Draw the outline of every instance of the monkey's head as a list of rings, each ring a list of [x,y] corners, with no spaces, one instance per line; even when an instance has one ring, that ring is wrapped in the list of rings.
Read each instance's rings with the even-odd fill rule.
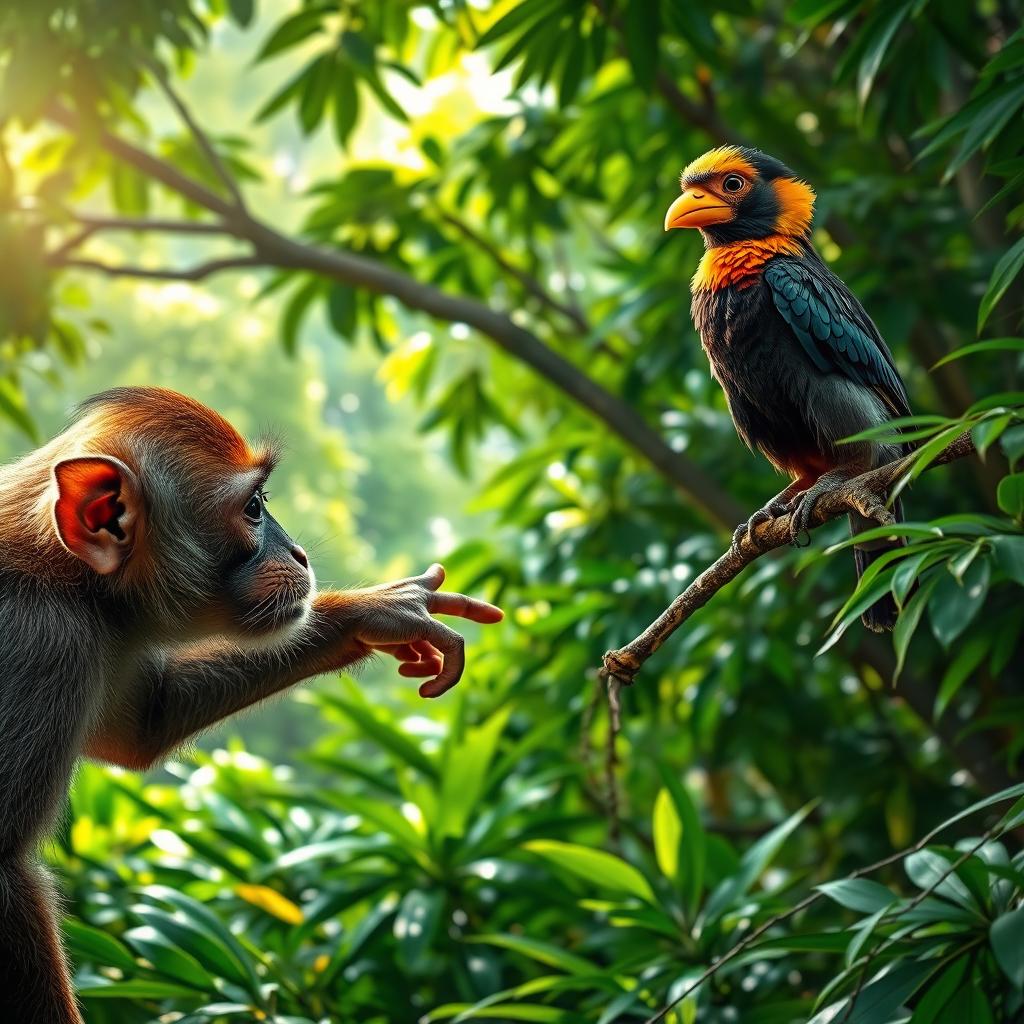
[[[151,626],[176,637],[226,632],[252,639],[268,636],[305,618],[312,599],[315,581],[305,554],[267,510],[265,486],[277,459],[272,446],[253,449],[225,419],[198,402],[166,389],[119,387],[84,402],[71,428],[56,442],[60,457],[53,462],[50,502],[53,528],[63,547],[80,561],[99,587],[122,596],[128,608],[141,611]]]

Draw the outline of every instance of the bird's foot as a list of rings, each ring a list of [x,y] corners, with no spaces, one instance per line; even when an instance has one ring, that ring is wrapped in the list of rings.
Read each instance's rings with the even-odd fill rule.
[[[809,487],[794,498],[792,506],[790,525],[790,543],[795,547],[805,547],[810,545],[810,531],[812,527],[812,517],[816,503],[820,497],[850,479],[851,473],[844,469],[826,472]]]
[[[776,496],[763,507],[754,512],[746,522],[740,524],[733,533],[732,542],[732,548],[738,550],[744,541],[759,551],[761,547],[755,534],[757,527],[763,523],[771,521],[789,513],[791,509],[791,505],[780,497]]]

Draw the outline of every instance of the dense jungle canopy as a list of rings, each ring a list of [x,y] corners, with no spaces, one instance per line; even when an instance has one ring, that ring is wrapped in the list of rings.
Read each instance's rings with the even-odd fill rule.
[[[221,729],[146,778],[83,763],[66,820],[45,852],[67,896],[65,934],[87,1020],[101,1024],[223,1022],[647,1021],[666,1007],[673,1024],[952,1024],[1024,1021],[1024,337],[1024,11],[1013,0],[60,0],[2,0],[0,37],[0,456],[13,459],[55,432],[77,400],[117,383],[169,385],[214,406],[246,432],[275,431],[289,451],[271,486],[272,511],[312,552],[321,582],[393,579],[442,559],[452,586],[504,605],[506,624],[470,635],[468,675],[450,697],[426,704],[384,664],[349,678],[326,678]],[[770,467],[739,442],[690,320],[689,280],[702,250],[697,232],[662,232],[686,162],[724,142],[756,146],[785,161],[817,189],[815,245],[876,319],[907,382],[923,452],[906,499],[909,546],[856,590],[843,518],[756,562],[691,618],[621,691],[621,729],[614,730],[599,671],[605,651],[630,641],[727,546],[733,528],[782,486]],[[859,610],[886,589],[904,606],[892,637],[864,632]],[[915,475],[966,429],[980,454]]]

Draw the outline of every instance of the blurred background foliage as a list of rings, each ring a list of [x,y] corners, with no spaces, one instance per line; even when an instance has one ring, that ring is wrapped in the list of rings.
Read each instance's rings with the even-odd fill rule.
[[[1024,704],[1024,495],[1020,320],[1024,295],[1024,33],[1016,0],[500,0],[39,0],[0,3],[0,454],[12,458],[55,430],[75,400],[115,383],[163,383],[213,404],[247,432],[276,431],[291,450],[271,489],[274,512],[314,552],[320,580],[343,583],[402,575],[442,556],[453,584],[505,604],[508,623],[471,639],[471,670],[454,696],[424,707],[381,666],[350,680],[326,679],[227,727],[147,780],[83,764],[64,828],[47,851],[68,895],[67,938],[90,1022],[525,1020],[598,1024],[647,1018],[675,999],[674,1023],[1024,1021],[1024,866],[1020,778]],[[688,284],[700,238],[660,231],[682,165],[722,142],[755,143],[806,175],[819,192],[815,242],[876,318],[909,384],[922,440],[934,449],[968,426],[986,456],[924,475],[908,494],[913,545],[853,594],[849,554],[823,555],[846,527],[823,529],[811,549],[766,558],[698,614],[624,694],[614,803],[605,773],[609,729],[594,671],[604,650],[632,638],[720,550],[733,526],[779,487],[768,468],[738,443],[689,321]],[[894,642],[845,628],[880,587],[907,602]]]

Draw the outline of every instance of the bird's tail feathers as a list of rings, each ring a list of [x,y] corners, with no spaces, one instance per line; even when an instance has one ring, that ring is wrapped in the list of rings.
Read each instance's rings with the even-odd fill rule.
[[[863,625],[868,629],[875,632],[884,632],[893,629],[898,617],[898,609],[892,593],[888,592],[863,612],[861,617]],[[905,545],[907,540],[901,537],[890,540],[869,541],[865,547],[854,546],[854,554],[858,581],[870,565],[885,553]],[[859,533],[872,528],[878,524],[855,513],[849,515],[851,534],[855,536]],[[903,513],[901,501],[898,497],[893,503],[891,510],[897,522],[903,521]]]

